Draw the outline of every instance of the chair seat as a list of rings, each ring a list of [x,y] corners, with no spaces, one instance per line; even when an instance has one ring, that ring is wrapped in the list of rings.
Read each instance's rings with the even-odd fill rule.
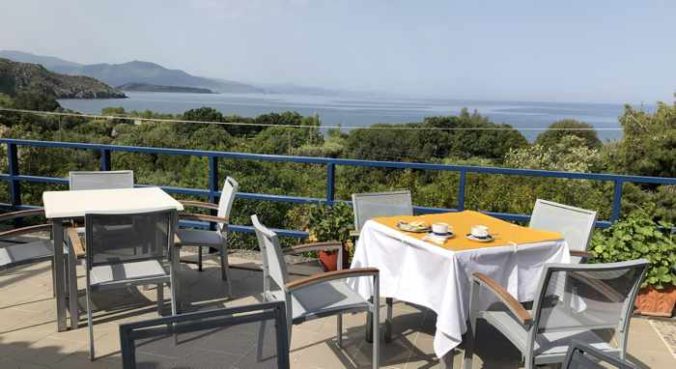
[[[535,364],[543,364],[559,362],[566,355],[571,339],[579,340],[605,352],[618,352],[619,350],[611,346],[603,339],[590,330],[576,328],[567,330],[563,329],[544,332],[537,335],[534,350]],[[508,312],[500,311],[485,311],[480,313],[480,316],[497,329],[515,345],[520,351],[525,352],[528,338],[528,330]],[[571,316],[566,319],[573,319]]]
[[[10,267],[12,266],[45,260],[51,258],[53,255],[53,246],[50,240],[44,239],[46,240],[37,240],[32,242],[11,244],[7,246],[0,247],[0,268]]]
[[[169,274],[157,260],[146,260],[141,261],[122,263],[117,264],[96,266],[91,269],[90,283],[92,286],[106,284],[113,284],[116,282],[124,282],[137,279],[151,279],[157,277],[169,277]]]
[[[188,229],[180,229],[176,231],[177,237],[180,241],[181,245],[186,246],[205,246],[221,248],[224,245],[225,239],[219,231]]]
[[[293,323],[299,323],[310,319],[334,315],[339,312],[345,312],[362,310],[366,310],[369,306],[368,302],[346,284],[344,280],[333,280],[300,289],[291,293],[292,307],[292,317]],[[283,292],[280,290],[270,292],[275,300],[284,300]]]

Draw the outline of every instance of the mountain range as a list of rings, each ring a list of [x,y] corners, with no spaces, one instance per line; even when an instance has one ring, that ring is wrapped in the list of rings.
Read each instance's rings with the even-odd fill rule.
[[[82,64],[50,56],[45,56],[12,50],[0,50],[0,58],[5,58],[18,62],[38,64],[53,72],[69,75],[77,75],[91,77],[115,87],[127,85],[144,85],[167,88],[176,87],[186,87],[207,89],[212,91],[234,93],[259,93],[266,92],[262,89],[248,84],[232,81],[195,76],[178,69],[169,69],[154,63],[143,61],[134,61],[118,64],[101,63],[97,64]]]

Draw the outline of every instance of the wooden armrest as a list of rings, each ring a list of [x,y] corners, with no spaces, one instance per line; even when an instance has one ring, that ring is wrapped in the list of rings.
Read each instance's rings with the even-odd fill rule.
[[[570,256],[584,258],[592,258],[593,255],[590,252],[581,250],[570,250]]]
[[[227,218],[204,214],[188,213],[179,213],[179,219],[184,220],[192,220],[209,222],[214,223],[223,223],[227,224],[228,220]]]
[[[69,240],[74,252],[76,257],[83,257],[85,254],[85,249],[80,237],[78,233],[76,228],[66,228],[66,236]]]
[[[342,279],[351,277],[374,276],[379,275],[379,270],[376,268],[356,268],[352,269],[347,269],[318,274],[290,282],[286,284],[286,288],[290,291],[296,290],[320,283],[338,279]]]
[[[43,208],[37,208],[35,209],[31,209],[11,212],[0,214],[0,221],[12,220],[13,219],[26,217],[33,216],[43,216],[44,218],[45,213]]]
[[[354,238],[358,238],[360,235],[360,231],[356,230],[352,230],[349,232],[349,236]]]
[[[185,206],[194,207],[198,207],[207,209],[218,210],[218,205],[216,204],[198,201],[190,200],[179,200],[180,203]]]
[[[523,307],[521,303],[517,300],[505,289],[498,282],[486,275],[481,273],[473,273],[473,279],[474,281],[487,288],[497,297],[502,301],[523,325],[530,324],[532,320],[530,313]]]
[[[610,301],[623,301],[625,298],[625,296],[617,291],[609,285],[600,280],[591,277],[587,277],[583,271],[576,272],[572,271],[566,274],[571,278],[576,280],[587,285],[606,296]]]
[[[0,238],[12,237],[15,236],[43,231],[51,231],[53,225],[49,224],[39,224],[41,225],[36,225],[23,227],[9,230],[0,233]]]
[[[310,243],[294,246],[284,252],[287,254],[297,253],[309,251],[321,251],[340,250],[342,247],[342,243],[335,241],[329,241],[325,242],[320,242]]]

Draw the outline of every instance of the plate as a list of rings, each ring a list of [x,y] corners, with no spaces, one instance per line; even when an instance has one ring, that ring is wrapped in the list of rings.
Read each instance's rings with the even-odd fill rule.
[[[484,238],[480,238],[472,235],[473,234],[468,234],[467,233],[466,238],[472,241],[479,242],[484,242],[484,243],[493,241],[494,240],[493,236],[489,235],[488,236]]]
[[[397,228],[400,230],[408,232],[417,233],[426,233],[430,231],[430,227],[427,223],[421,222],[414,222],[410,223],[403,221],[399,221],[397,224]]]

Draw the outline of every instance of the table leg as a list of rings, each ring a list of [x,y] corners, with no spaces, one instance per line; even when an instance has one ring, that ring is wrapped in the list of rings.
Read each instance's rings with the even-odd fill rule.
[[[63,225],[61,219],[52,220],[52,228],[54,248],[54,275],[56,283],[54,283],[55,288],[56,300],[57,326],[57,331],[64,331],[67,329],[66,316],[66,306],[65,275],[64,266],[63,243]]]

